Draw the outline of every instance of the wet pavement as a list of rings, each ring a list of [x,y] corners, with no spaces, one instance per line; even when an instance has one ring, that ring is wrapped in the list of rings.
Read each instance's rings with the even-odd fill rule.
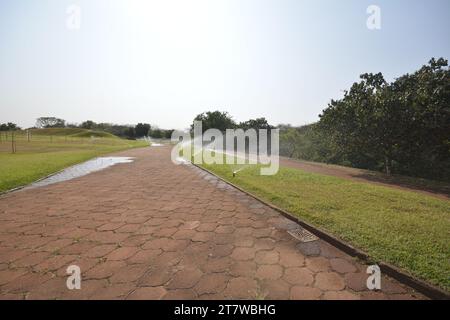
[[[176,166],[171,162],[169,146],[124,151],[115,155],[134,158],[134,162],[117,165],[70,180],[7,194],[0,197],[0,299],[419,299],[424,297],[389,277],[382,277],[382,290],[378,292],[369,291],[366,286],[366,266],[320,239],[309,238],[310,242],[302,242],[291,233],[299,227],[272,209],[205,172],[189,164]],[[82,275],[81,290],[69,290],[66,285],[67,268],[72,265],[80,266]]]
[[[97,171],[103,170],[111,166],[118,164],[125,163],[129,163],[133,162],[133,158],[125,157],[99,157],[71,167],[65,169],[60,172],[50,176],[44,179],[34,183],[25,188],[30,189],[44,186],[73,179],[84,176]]]

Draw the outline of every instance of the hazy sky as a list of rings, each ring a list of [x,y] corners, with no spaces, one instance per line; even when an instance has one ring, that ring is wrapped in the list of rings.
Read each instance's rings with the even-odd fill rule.
[[[129,123],[148,122],[164,128],[186,128],[197,113],[217,109],[230,112],[237,121],[264,116],[273,124],[286,123],[297,125],[313,122],[331,99],[339,97],[363,72],[382,72],[389,80],[416,69],[433,57],[450,58],[450,0],[413,1],[409,0],[310,0],[100,0],[0,0],[0,122],[13,121],[24,127],[33,125],[38,116],[57,116],[74,123],[89,119],[99,122]],[[381,30],[368,30],[366,8],[373,3],[381,8]],[[68,28],[66,8],[73,3],[81,7],[81,23],[79,31]]]

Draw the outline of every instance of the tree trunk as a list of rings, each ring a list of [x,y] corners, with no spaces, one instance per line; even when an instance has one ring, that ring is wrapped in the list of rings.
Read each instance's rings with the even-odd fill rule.
[[[384,162],[385,166],[385,171],[386,175],[390,176],[391,174],[391,161],[386,155],[385,158]]]
[[[295,154],[295,150],[293,150],[290,154],[289,158],[293,158],[294,154]]]

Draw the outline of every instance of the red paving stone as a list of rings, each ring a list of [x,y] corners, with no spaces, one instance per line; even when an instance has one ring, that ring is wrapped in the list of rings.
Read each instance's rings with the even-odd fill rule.
[[[190,165],[175,166],[170,160],[170,148],[164,147],[129,150],[117,155],[135,157],[135,163],[122,164],[76,179],[34,189],[18,191],[0,197],[0,299],[334,299],[419,299],[424,297],[394,280],[383,277],[381,292],[372,292],[366,289],[366,267],[341,251],[321,240],[304,244],[291,237],[287,232],[294,224],[271,209],[195,167]],[[68,290],[66,269],[71,264],[79,265],[82,272],[81,290]]]

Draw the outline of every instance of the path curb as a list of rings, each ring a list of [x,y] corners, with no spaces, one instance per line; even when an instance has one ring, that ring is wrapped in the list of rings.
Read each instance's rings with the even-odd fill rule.
[[[77,164],[76,164],[60,170],[56,172],[50,174],[46,176],[40,178],[34,181],[24,185],[16,187],[12,189],[7,190],[2,192],[0,192],[0,197],[14,192],[19,191],[28,187],[29,187],[34,184],[40,182],[44,180],[52,177],[58,174],[63,172],[64,170],[69,169],[73,167],[82,163],[84,162],[82,162]]]
[[[247,191],[236,185],[226,180],[207,169],[193,163],[190,164],[212,175],[225,183],[242,192],[278,212],[286,218],[296,223],[325,241],[343,251],[351,256],[356,257],[367,263],[375,263],[368,254],[361,250],[356,248],[336,237],[300,219],[287,211],[276,206]],[[445,291],[438,287],[423,281],[388,263],[381,261],[377,263],[382,272],[402,283],[409,286],[428,297],[437,300],[450,300],[450,293]]]

